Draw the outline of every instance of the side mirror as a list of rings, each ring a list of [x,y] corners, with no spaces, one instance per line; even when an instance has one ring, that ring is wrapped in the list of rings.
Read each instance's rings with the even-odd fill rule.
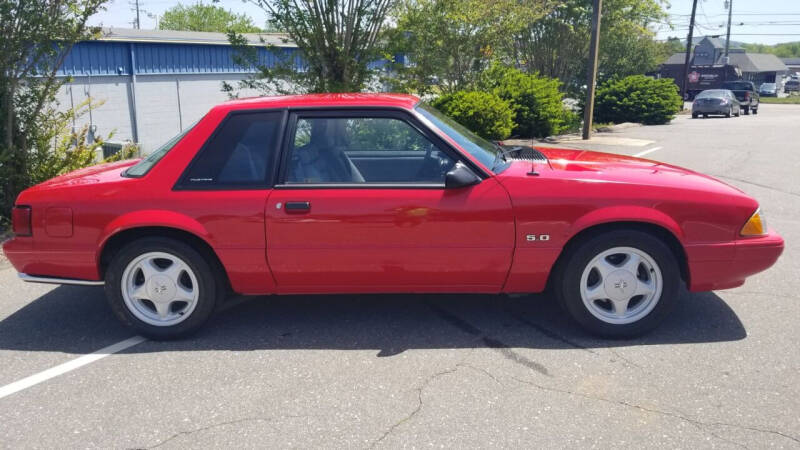
[[[445,189],[454,189],[466,187],[478,184],[482,181],[481,178],[461,162],[457,162],[453,168],[445,174]]]

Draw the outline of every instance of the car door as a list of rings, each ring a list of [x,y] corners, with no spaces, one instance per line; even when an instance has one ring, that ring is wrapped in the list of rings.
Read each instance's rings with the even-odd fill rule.
[[[286,110],[242,110],[228,113],[205,141],[167,196],[151,199],[151,209],[177,212],[194,219],[205,232],[217,255],[225,268],[232,285],[241,293],[257,294],[274,292],[275,284],[268,268],[265,256],[264,211],[279,161],[280,144],[288,114]]]
[[[514,227],[510,201],[506,192],[493,177],[483,174],[479,184],[455,189],[445,189],[445,174],[461,159],[460,155],[406,112],[386,110],[343,110],[297,110],[290,115],[280,177],[267,203],[266,214],[267,255],[279,292],[498,292],[508,272],[513,251]]]

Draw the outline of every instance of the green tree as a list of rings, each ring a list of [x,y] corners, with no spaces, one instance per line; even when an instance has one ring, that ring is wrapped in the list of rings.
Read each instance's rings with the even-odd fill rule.
[[[106,0],[47,0],[9,1],[0,1],[0,31],[3,37],[3,44],[0,48],[0,218],[7,217],[18,193],[32,183],[31,164],[32,155],[51,149],[52,141],[41,138],[48,135],[47,128],[56,93],[65,80],[56,76],[56,71],[75,42],[95,37],[101,30],[86,26],[87,19],[99,10]]]
[[[533,22],[516,36],[517,62],[529,72],[537,72],[545,76],[558,78],[573,90],[583,85],[588,57],[589,36],[591,28],[592,2],[588,0],[566,0],[561,2],[549,13],[539,20]],[[661,0],[604,0],[599,55],[599,76],[601,80],[635,74],[641,74],[655,69],[663,60],[664,49],[654,39],[654,34],[647,26],[665,18]]]
[[[258,64],[254,47],[250,46],[244,37],[236,33],[229,33],[229,39],[238,51],[237,63],[257,67],[257,73],[238,84],[238,88],[251,88],[267,93],[334,92],[356,92],[365,88],[373,72],[368,65],[381,57],[379,37],[385,23],[389,9],[395,0],[256,0],[258,5],[264,10],[273,28],[283,30],[297,47],[302,60],[298,61],[297,55],[274,46],[268,47],[278,58],[277,65],[270,67]],[[223,89],[235,96],[235,87],[225,84]],[[295,70],[299,61],[303,65],[302,70]]]
[[[189,6],[179,4],[165,11],[159,23],[159,29],[166,30],[200,31],[207,32],[225,32],[232,31],[238,33],[254,33],[262,31],[253,21],[250,17],[244,14],[238,14],[215,5],[207,5],[199,2]]]
[[[740,45],[748,52],[755,53],[770,53],[782,58],[800,57],[800,42],[790,42],[786,43],[782,43],[773,45],[757,44],[744,43]]]
[[[515,51],[513,37],[514,33],[524,28],[526,24],[542,16],[549,6],[546,0],[496,0],[492,2],[481,0],[401,0],[391,14],[397,26],[388,31],[386,39],[391,44],[387,55],[390,59],[394,54],[403,54],[407,59],[404,64],[396,64],[394,68],[393,89],[423,94],[435,92],[451,93],[461,90],[473,88],[481,73],[493,59],[510,60]]]

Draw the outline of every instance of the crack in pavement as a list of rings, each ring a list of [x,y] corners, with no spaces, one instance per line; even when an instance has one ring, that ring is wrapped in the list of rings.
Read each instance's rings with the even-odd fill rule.
[[[568,345],[574,348],[596,354],[596,352],[557,333],[530,320],[523,317],[521,312],[507,307],[503,309],[508,315],[522,323],[533,328],[545,336]]]
[[[576,349],[582,350],[595,355],[599,355],[598,352],[569,339],[535,322],[524,317],[522,312],[505,306],[504,310],[508,315],[522,323],[533,328],[545,336],[568,345]],[[621,354],[614,349],[609,347],[608,350],[626,365],[636,368],[646,373],[651,373],[643,367],[637,364]]]
[[[435,373],[427,378],[416,390],[417,394],[417,405],[411,412],[393,424],[376,440],[367,448],[371,449],[374,448],[394,432],[397,428],[413,419],[420,411],[423,405],[423,392],[428,385],[436,379],[442,376],[456,372],[463,363],[463,361],[454,367]]]
[[[427,378],[419,387],[415,389],[417,393],[417,405],[411,412],[393,424],[376,440],[367,448],[374,448],[394,432],[398,427],[411,421],[421,410],[424,404],[423,395],[425,389],[433,382],[440,377],[457,372],[461,368],[468,368],[485,375],[489,377],[501,386],[505,386],[500,380],[487,370],[465,362],[469,356],[468,354],[463,360],[451,368],[435,373]]]
[[[485,335],[483,331],[441,307],[431,303],[427,304],[437,315],[452,325],[471,335],[478,337],[487,347],[498,352],[506,358],[518,364],[522,365],[538,372],[546,376],[551,376],[547,368],[543,365],[526,357],[515,351],[508,345],[497,339]]]
[[[711,174],[712,176],[725,179],[736,181],[752,185],[782,193],[793,196],[800,197],[800,193],[795,192],[786,190],[772,186],[767,185],[743,179],[739,178],[722,175],[716,174]]]
[[[224,426],[248,422],[265,422],[269,424],[277,419],[273,417],[249,417],[244,418],[214,423],[191,430],[180,431],[161,441],[149,447],[134,447],[134,449],[143,449],[150,450],[160,447],[177,438],[182,436],[186,436],[211,429]],[[284,415],[279,417],[280,419],[287,418],[303,418],[310,417],[307,415]]]
[[[715,426],[737,428],[735,429],[746,430],[779,436],[793,441],[800,445],[800,438],[791,435],[778,430],[760,428],[723,422],[707,422],[691,418],[684,415],[673,412],[650,408],[639,405],[622,400],[615,400],[574,391],[541,385],[535,382],[511,376],[514,380],[541,390],[559,393],[571,396],[577,396],[588,399],[636,409],[650,413],[661,415],[677,419],[693,425],[700,430],[729,443],[745,448],[748,448],[743,444],[729,440],[716,434],[712,431],[705,428]]]

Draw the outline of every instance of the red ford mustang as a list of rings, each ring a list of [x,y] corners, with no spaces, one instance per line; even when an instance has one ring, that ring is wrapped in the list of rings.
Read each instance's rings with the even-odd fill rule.
[[[345,94],[257,98],[224,103],[143,160],[94,166],[56,178],[21,192],[12,213],[15,237],[3,245],[7,256],[25,281],[104,286],[112,308],[122,321],[143,335],[161,339],[185,335],[201,326],[230,291],[248,295],[318,293],[537,293],[549,286],[568,313],[589,331],[606,336],[631,336],[651,329],[663,319],[676,299],[681,282],[692,291],[732,288],[775,263],[783,248],[783,238],[767,228],[756,201],[728,184],[682,168],[631,157],[584,151],[503,147],[481,139],[413,96],[386,94]]]

